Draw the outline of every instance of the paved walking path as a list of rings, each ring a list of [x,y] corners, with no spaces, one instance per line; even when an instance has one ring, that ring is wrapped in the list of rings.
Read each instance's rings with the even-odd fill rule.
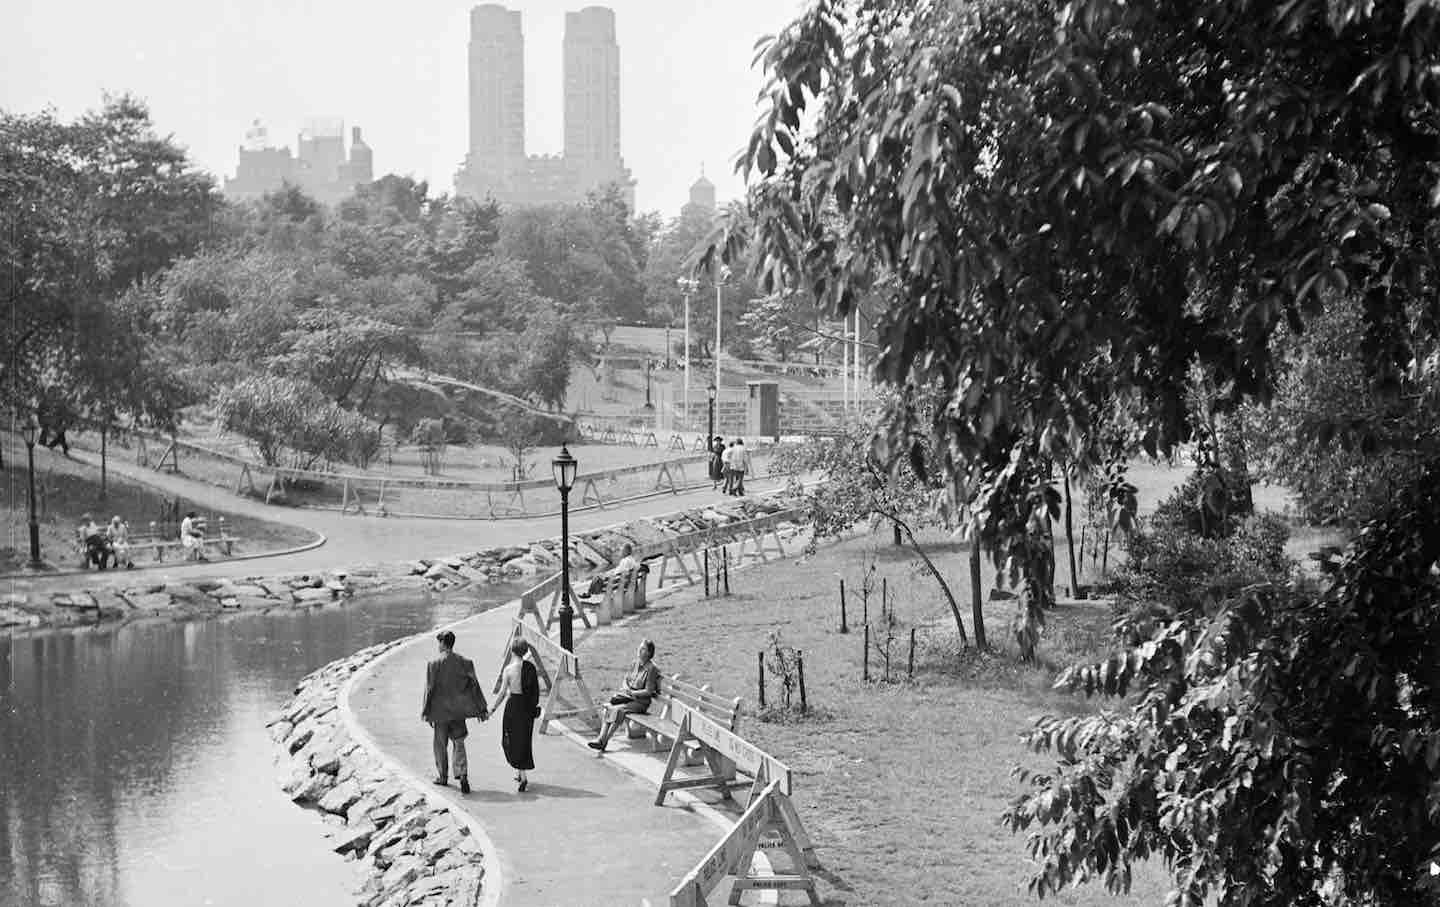
[[[6,591],[43,594],[76,590],[133,586],[140,582],[166,582],[314,572],[372,564],[451,556],[494,546],[526,543],[560,534],[557,516],[500,521],[391,518],[341,514],[337,512],[267,505],[186,476],[154,471],[111,457],[109,471],[193,501],[200,510],[219,510],[302,527],[325,536],[325,545],[297,553],[231,561],[220,559],[203,562],[169,562],[138,570],[93,572],[51,577],[15,577],[0,581]],[[571,513],[572,532],[583,532],[642,517],[656,516],[727,500],[720,493],[704,488]],[[747,483],[747,489],[759,493],[782,487],[782,481],[759,476]],[[99,467],[97,455],[76,451],[75,458]]]
[[[498,849],[502,882],[499,902],[507,907],[611,907],[666,904],[669,890],[706,855],[734,821],[702,804],[682,805],[673,796],[664,807],[654,806],[655,784],[621,768],[641,762],[655,775],[664,767],[661,759],[619,751],[602,758],[556,728],[535,737],[535,769],[525,794],[519,794],[500,746],[499,718],[480,725],[472,722],[468,745],[472,794],[462,795],[452,786],[442,792],[481,823]],[[425,665],[437,652],[428,633],[392,653],[352,690],[349,704],[362,727],[385,753],[424,780],[435,777],[429,730],[418,718]],[[473,659],[488,698],[518,605],[512,604],[464,620],[451,628],[457,635],[456,650]],[[594,694],[617,678],[590,678]],[[583,661],[583,644],[577,633],[577,649]]]

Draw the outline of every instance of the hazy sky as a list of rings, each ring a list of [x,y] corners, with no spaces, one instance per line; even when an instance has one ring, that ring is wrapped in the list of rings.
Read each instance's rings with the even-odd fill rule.
[[[467,150],[467,44],[469,3],[422,0],[382,4],[351,0],[133,0],[124,1],[0,0],[0,109],[33,112],[52,104],[65,118],[99,105],[102,93],[128,91],[148,100],[159,131],[173,134],[199,165],[221,177],[233,175],[245,129],[257,116],[269,128],[272,142],[291,146],[306,117],[342,117],[347,128],[361,126],[374,153],[376,174],[395,172],[429,180],[435,192],[453,192],[453,176]],[[621,58],[622,153],[637,182],[637,208],[676,215],[703,163],[722,200],[740,195],[742,186],[731,165],[754,121],[761,75],[751,67],[754,41],[784,26],[805,5],[799,0],[609,0],[616,15]],[[588,5],[582,0],[518,0],[503,5],[522,11],[526,44],[526,137],[528,153],[559,153],[562,143],[562,45],[564,12]]]

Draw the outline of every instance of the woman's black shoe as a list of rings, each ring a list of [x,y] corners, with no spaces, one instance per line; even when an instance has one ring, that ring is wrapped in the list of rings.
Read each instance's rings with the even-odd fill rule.
[[[471,790],[468,780],[468,776],[461,776],[460,781],[460,790],[462,794],[469,794]]]
[[[521,780],[518,785],[518,792],[522,793],[526,791],[528,784],[528,779],[526,780]]]

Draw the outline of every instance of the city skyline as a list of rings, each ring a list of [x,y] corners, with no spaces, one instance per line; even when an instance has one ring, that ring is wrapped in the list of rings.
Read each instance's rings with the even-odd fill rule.
[[[626,167],[621,150],[620,49],[617,42],[616,16],[610,7],[593,5],[566,13],[563,43],[563,108],[564,148],[560,155],[526,154],[524,87],[527,77],[523,14],[498,4],[486,3],[471,9],[468,48],[469,149],[455,175],[455,195],[480,200],[491,198],[506,206],[578,202],[607,186],[617,187],[630,207],[635,205],[635,179]]]
[[[130,92],[148,102],[160,133],[171,134],[220,185],[235,173],[237,147],[257,117],[280,136],[315,115],[343,115],[347,122],[362,123],[375,150],[374,175],[394,173],[427,180],[435,194],[453,192],[453,175],[469,146],[467,48],[469,11],[476,5],[419,0],[407,6],[405,19],[363,19],[337,0],[319,0],[300,9],[272,2],[208,11],[203,23],[177,0],[139,0],[123,8],[95,5],[83,30],[73,28],[73,14],[29,0],[14,15],[15,27],[0,39],[0,108],[31,113],[52,105],[66,119],[100,106],[103,92]],[[624,158],[637,182],[637,210],[674,214],[685,202],[702,165],[723,202],[744,191],[731,165],[753,126],[761,75],[750,67],[755,39],[784,26],[800,8],[799,2],[764,3],[747,0],[712,8],[707,4],[612,0],[621,48],[621,127]],[[575,0],[536,0],[509,4],[524,15],[527,75],[524,86],[526,154],[555,155],[564,151],[564,16],[586,5]]]

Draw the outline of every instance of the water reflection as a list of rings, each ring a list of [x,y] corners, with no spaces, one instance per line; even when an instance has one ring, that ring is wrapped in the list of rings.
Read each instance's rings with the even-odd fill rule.
[[[318,817],[294,807],[278,789],[278,771],[264,722],[291,694],[296,681],[311,670],[367,646],[464,617],[513,596],[517,590],[491,586],[483,595],[435,597],[421,593],[387,596],[321,609],[184,624],[167,623],[13,636],[0,643],[0,830],[0,907],[145,905],[307,905],[348,904],[357,878],[354,868],[328,851]]]

